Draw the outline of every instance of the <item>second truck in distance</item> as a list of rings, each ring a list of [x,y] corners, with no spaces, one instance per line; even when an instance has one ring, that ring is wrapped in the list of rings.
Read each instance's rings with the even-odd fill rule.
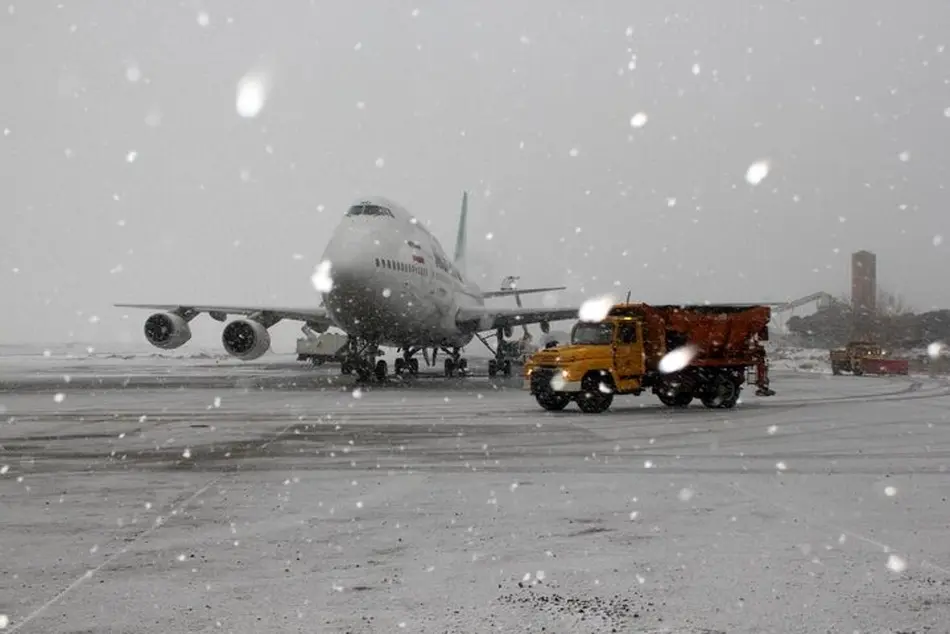
[[[709,408],[732,408],[737,404],[743,383],[748,380],[756,385],[759,397],[775,395],[769,386],[768,363],[763,341],[767,341],[771,309],[766,305],[651,305],[639,303],[613,305],[602,321],[580,321],[573,327],[570,344],[538,351],[529,358],[524,369],[524,386],[545,410],[559,411],[575,400],[583,412],[600,413],[609,408],[616,394],[640,394],[649,388],[669,407],[685,407],[696,397]]]

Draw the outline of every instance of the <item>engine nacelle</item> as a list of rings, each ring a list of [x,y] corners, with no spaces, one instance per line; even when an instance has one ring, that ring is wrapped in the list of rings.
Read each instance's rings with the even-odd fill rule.
[[[244,361],[258,359],[270,349],[271,339],[267,328],[257,321],[246,319],[240,319],[230,322],[222,331],[222,342],[224,349],[231,355]]]
[[[191,339],[192,335],[188,322],[179,315],[172,313],[157,313],[148,317],[145,321],[144,330],[145,337],[152,345],[161,349],[174,349],[183,345]]]

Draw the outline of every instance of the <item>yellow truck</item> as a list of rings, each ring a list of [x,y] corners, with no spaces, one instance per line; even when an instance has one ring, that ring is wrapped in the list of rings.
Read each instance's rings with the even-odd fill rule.
[[[573,327],[570,344],[541,350],[533,354],[525,364],[523,388],[531,393],[542,408],[552,411],[562,410],[573,400],[585,413],[598,413],[608,410],[616,394],[639,394],[650,388],[666,406],[685,407],[696,397],[709,408],[733,408],[738,401],[740,391],[750,371],[759,396],[770,396],[776,393],[770,389],[766,353],[762,342],[767,340],[771,308],[758,305],[656,305],[624,303],[613,306],[602,321],[580,321]]]

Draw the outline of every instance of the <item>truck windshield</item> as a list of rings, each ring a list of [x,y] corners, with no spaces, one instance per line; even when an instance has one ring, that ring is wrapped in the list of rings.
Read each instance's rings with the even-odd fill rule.
[[[611,343],[613,339],[613,325],[609,323],[582,323],[577,324],[572,331],[571,342],[574,345],[606,345]]]

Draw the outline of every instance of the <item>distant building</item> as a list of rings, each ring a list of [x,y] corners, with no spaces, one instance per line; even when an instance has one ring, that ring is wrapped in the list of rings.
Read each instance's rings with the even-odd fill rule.
[[[877,295],[876,282],[876,255],[868,251],[859,251],[852,254],[852,280],[851,299],[854,318],[854,325],[855,335],[863,335],[869,333],[876,308],[876,299]]]

